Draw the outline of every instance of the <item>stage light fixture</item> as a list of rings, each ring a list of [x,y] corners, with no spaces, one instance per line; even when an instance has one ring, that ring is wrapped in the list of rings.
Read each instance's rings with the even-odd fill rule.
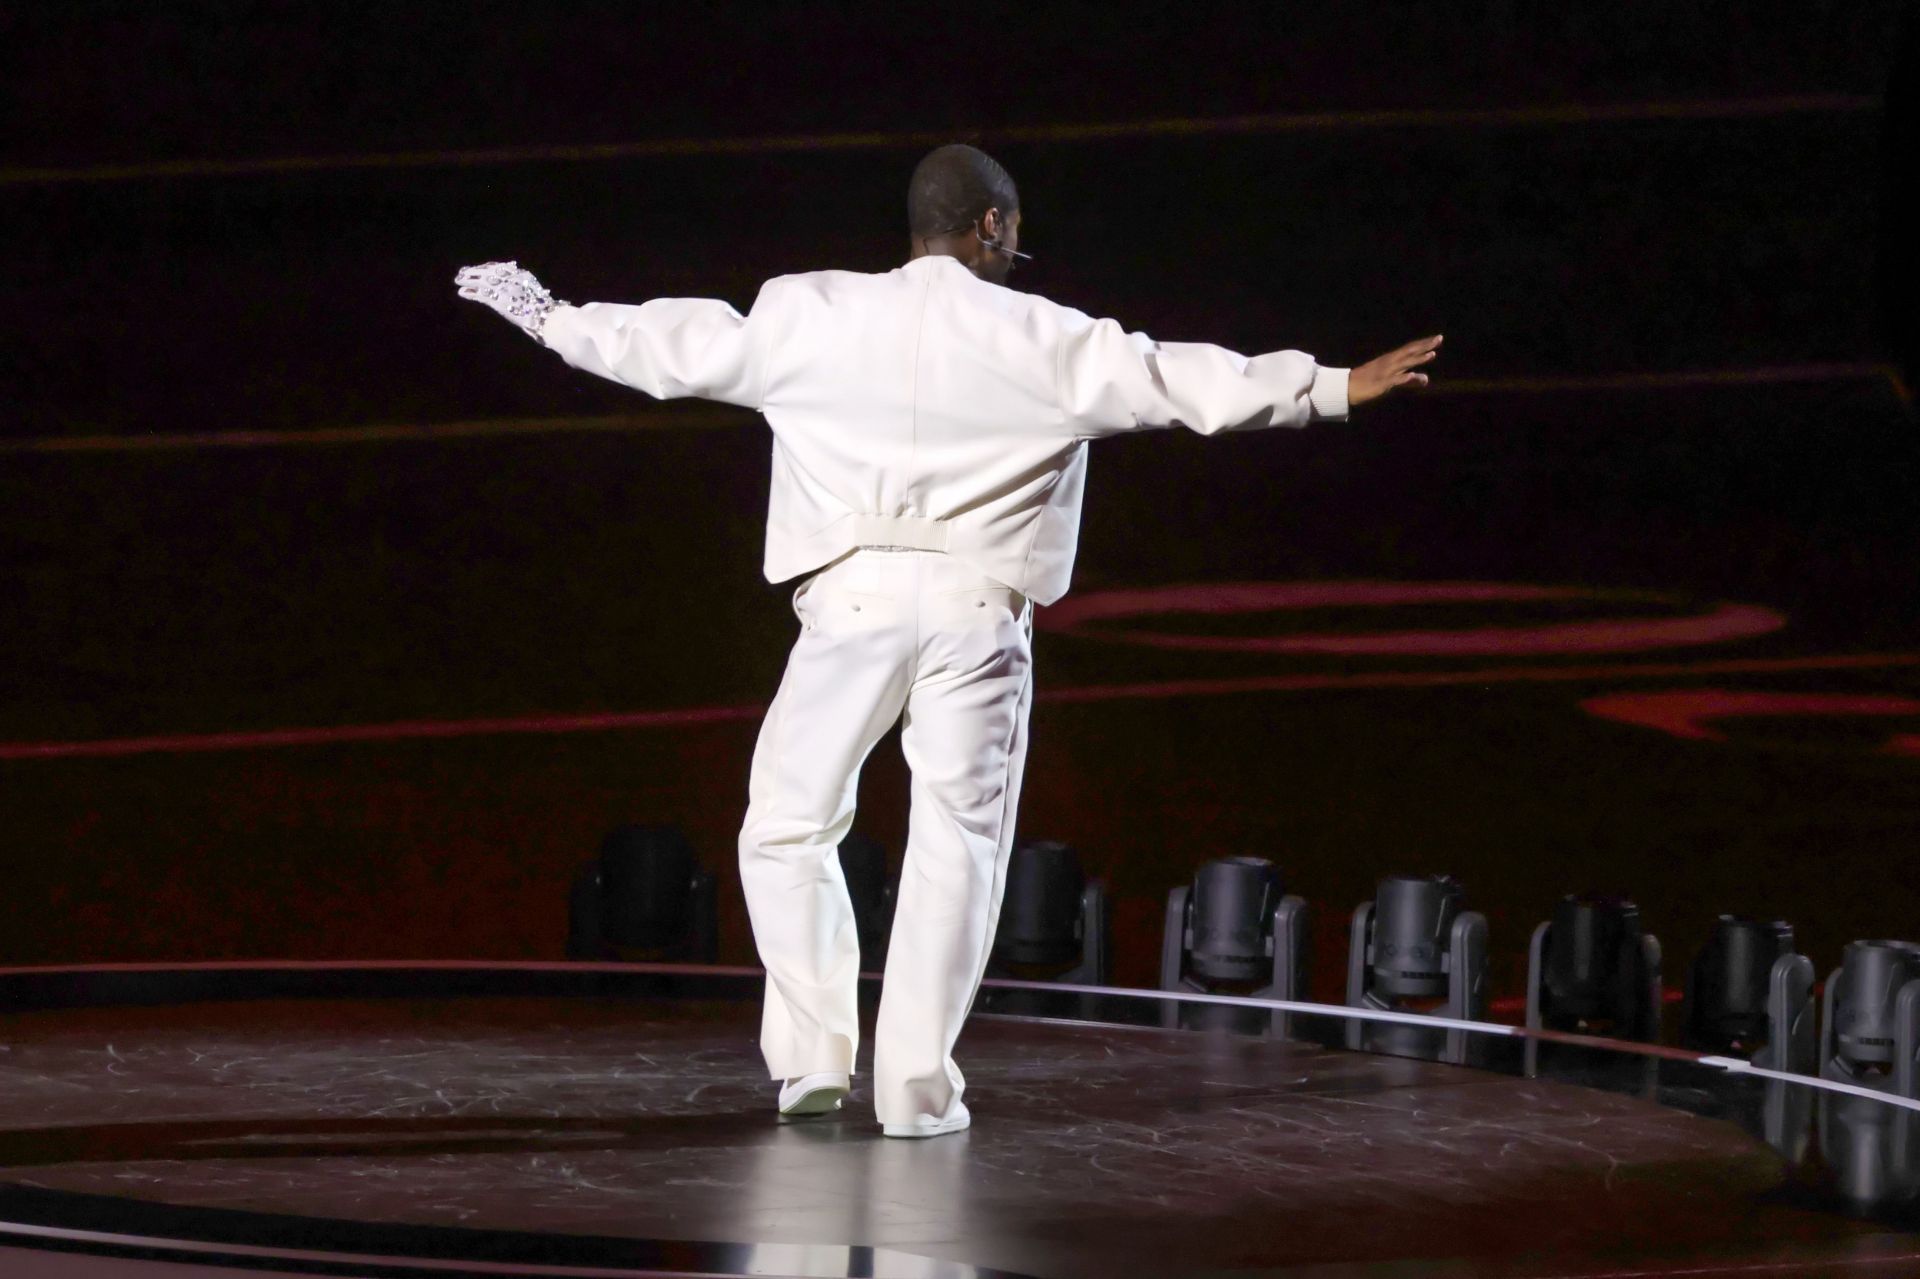
[[[1650,1042],[1659,1041],[1662,1009],[1661,951],[1657,938],[1644,932],[1637,904],[1623,897],[1601,893],[1568,894],[1556,904],[1553,917],[1532,930],[1528,958],[1525,1023],[1528,1028],[1573,1031]],[[1523,1045],[1523,1074],[1530,1078],[1538,1074],[1543,1044],[1530,1036]],[[1657,1087],[1657,1061],[1649,1056],[1639,1062],[1640,1088],[1647,1092]]]
[[[1690,966],[1681,1016],[1681,1040],[1684,1045],[1704,1052],[1747,1054],[1760,1067],[1811,1074],[1818,1066],[1812,993],[1814,970],[1811,960],[1796,952],[1791,924],[1725,913],[1717,918],[1713,932]]]
[[[1766,1144],[1791,1164],[1800,1164],[1807,1156],[1812,1135],[1815,1106],[1814,1089],[1780,1078],[1767,1078],[1764,1082],[1759,1118],[1762,1137]]]
[[[1345,1003],[1350,1007],[1476,1020],[1485,1017],[1487,925],[1482,914],[1461,910],[1462,887],[1452,876],[1393,876],[1380,880],[1374,901],[1362,903],[1352,915]],[[1465,1062],[1469,1051],[1468,1031],[1353,1020],[1347,1026],[1347,1045],[1354,1049]]]
[[[1822,1092],[1818,1102],[1818,1142],[1822,1161],[1834,1177],[1834,1189],[1854,1212],[1884,1215],[1920,1200],[1920,1113],[1870,1098]]]
[[[897,882],[887,876],[885,851],[879,842],[860,832],[851,832],[838,847],[837,856],[853,907],[862,971],[873,972],[883,970],[896,904]]]
[[[1556,905],[1552,919],[1538,925],[1531,936],[1527,982],[1526,1025],[1530,1028],[1586,1031],[1648,1042],[1658,1041],[1662,1003],[1661,952],[1658,939],[1644,931],[1638,905],[1624,897],[1601,893],[1566,894]]]
[[[583,867],[574,880],[570,900],[567,956],[574,959],[679,960],[712,963],[718,959],[717,880],[700,866],[685,835],[675,826],[635,824],[618,827],[605,836],[597,856]]]
[[[1053,973],[1050,979],[1065,983],[1105,985],[1110,979],[1110,900],[1104,881],[1086,879],[1077,851],[1060,841],[1031,840],[1018,842],[1011,852],[990,966],[997,976],[1014,976],[1014,966],[1064,969]]]
[[[1307,936],[1307,904],[1301,897],[1287,894],[1277,865],[1264,858],[1241,856],[1210,861],[1199,868],[1189,884],[1170,890],[1165,911],[1160,971],[1160,989],[1208,992],[1239,984],[1262,983],[1254,990],[1239,992],[1262,998],[1293,1000],[1304,998]],[[1170,1003],[1162,1013],[1165,1024],[1253,1029],[1258,1020],[1273,1034],[1287,1033],[1289,1015],[1215,1005],[1185,1006]]]
[[[1829,975],[1823,992],[1819,1058],[1823,1077],[1888,1092],[1905,1098],[1920,1099],[1920,946],[1905,941],[1859,940],[1847,945],[1841,966]]]

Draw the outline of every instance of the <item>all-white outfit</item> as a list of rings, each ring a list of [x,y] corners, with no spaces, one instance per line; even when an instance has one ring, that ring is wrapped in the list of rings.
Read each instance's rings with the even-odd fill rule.
[[[964,1115],[962,1074],[950,1054],[984,971],[1000,907],[1020,788],[1032,694],[1031,611],[1064,595],[1074,559],[1089,439],[1136,429],[1180,425],[1208,434],[1347,417],[1347,372],[1290,349],[1250,358],[1207,343],[1162,343],[1039,297],[982,281],[955,258],[931,255],[886,273],[817,272],[769,280],[745,317],[724,303],[700,298],[555,308],[540,335],[572,365],[662,398],[700,396],[760,410],[773,430],[773,463],[764,569],[769,582],[807,574],[793,596],[801,629],[757,742],[739,851],[743,888],[767,981],[760,1043],[772,1079],[852,1070],[859,1041],[856,926],[836,850],[853,822],[857,772],[872,747],[897,719],[912,777],[910,827],[876,1030],[874,1111],[883,1125],[947,1125]]]

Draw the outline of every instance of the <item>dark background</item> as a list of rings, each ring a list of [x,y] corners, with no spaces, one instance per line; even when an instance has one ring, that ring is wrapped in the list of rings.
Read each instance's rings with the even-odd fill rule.
[[[1211,580],[1481,580],[1658,592],[1680,614],[1734,599],[1784,613],[1778,634],[1715,648],[1494,662],[1507,676],[1396,688],[1385,675],[1471,671],[1474,661],[1177,654],[1044,631],[1022,834],[1067,839],[1121,897],[1121,979],[1149,981],[1159,897],[1209,856],[1271,855],[1315,906],[1324,957],[1337,957],[1340,920],[1384,872],[1450,869],[1488,915],[1509,994],[1528,929],[1564,890],[1624,888],[1682,959],[1721,909],[1785,914],[1824,970],[1856,935],[1920,936],[1920,757],[1888,749],[1920,716],[1743,719],[1715,743],[1585,716],[1585,698],[1673,688],[1920,699],[1915,478],[1911,16],[1894,4],[1801,4],[1786,18],[1719,6],[969,6],[963,11],[874,6],[135,3],[0,9],[0,239],[11,248],[0,309],[0,867],[0,958],[8,962],[285,956],[558,956],[571,872],[617,821],[677,820],[723,879],[724,959],[752,959],[731,865],[755,723],[748,713],[682,728],[31,758],[35,743],[764,703],[792,638],[784,591],[758,579],[768,442],[750,414],[647,399],[570,371],[451,289],[459,264],[514,256],[574,301],[689,294],[747,302],[767,275],[829,266],[884,270],[901,258],[905,175],[936,141],[977,141],[1021,182],[1025,286],[1164,338],[1304,349],[1344,365],[1426,332],[1448,334],[1432,389],[1360,412],[1351,424],[1208,441],[1177,432],[1104,443],[1094,456],[1076,591]],[[1531,624],[1607,612],[1595,604],[1168,621],[1252,632]],[[1351,680],[1322,690],[1085,701],[1051,694],[1097,685],[1314,673]],[[861,824],[900,855],[905,767],[885,743],[863,781]]]

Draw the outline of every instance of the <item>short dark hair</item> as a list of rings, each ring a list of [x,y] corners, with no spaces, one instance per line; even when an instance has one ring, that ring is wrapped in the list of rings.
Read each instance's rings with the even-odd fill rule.
[[[967,144],[949,144],[933,150],[918,163],[911,179],[908,196],[909,232],[916,236],[931,236],[968,228],[991,208],[998,208],[1007,217],[1019,208],[1015,183],[1004,168],[981,150]]]

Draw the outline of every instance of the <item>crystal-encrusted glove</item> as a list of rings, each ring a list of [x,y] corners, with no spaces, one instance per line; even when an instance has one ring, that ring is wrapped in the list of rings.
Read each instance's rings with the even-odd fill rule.
[[[455,275],[459,296],[485,304],[538,341],[547,316],[559,304],[532,273],[518,266],[516,261],[504,261],[464,267]]]

